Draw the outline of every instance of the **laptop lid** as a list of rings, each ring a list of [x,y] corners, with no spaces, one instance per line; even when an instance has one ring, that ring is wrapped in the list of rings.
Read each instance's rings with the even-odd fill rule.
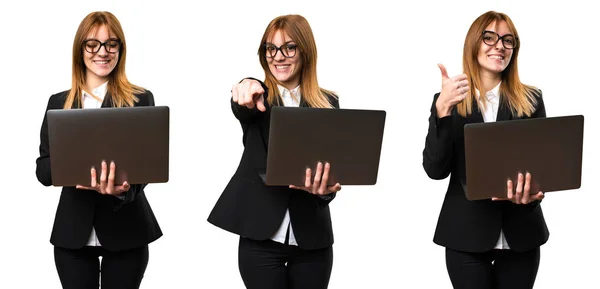
[[[90,170],[93,165],[96,169],[98,178],[100,178],[102,160],[106,160],[108,165],[113,160],[116,165],[115,184],[122,184],[125,180],[131,184],[167,182],[169,178],[169,108],[165,106],[144,106],[142,107],[70,109],[49,110],[47,114],[52,182],[54,186],[62,186],[89,185],[91,181]]]
[[[507,191],[506,183],[508,178],[512,179],[516,187],[518,173],[530,172],[532,177],[532,185],[530,193],[559,191],[579,188],[581,184],[584,116],[580,115],[504,121],[485,123],[471,123],[464,126],[466,172],[466,195],[469,200],[489,199],[493,197],[506,197]]]
[[[333,186],[336,182],[345,185],[374,185],[377,181],[378,170],[380,159],[386,112],[379,110],[336,109],[274,106],[271,111],[266,175],[265,184],[270,185],[304,185],[306,167],[310,167],[314,175],[318,161],[329,162],[331,166],[328,184]]]

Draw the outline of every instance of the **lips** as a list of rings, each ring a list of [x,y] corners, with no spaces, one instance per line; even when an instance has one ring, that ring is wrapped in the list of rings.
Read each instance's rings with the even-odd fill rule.
[[[505,57],[502,55],[491,55],[487,56],[489,57],[496,60],[504,60]]]
[[[286,70],[290,68],[290,67],[289,63],[288,65],[274,65],[276,69],[277,70],[281,71]]]
[[[94,63],[98,65],[106,65],[111,61],[109,60],[93,60]]]

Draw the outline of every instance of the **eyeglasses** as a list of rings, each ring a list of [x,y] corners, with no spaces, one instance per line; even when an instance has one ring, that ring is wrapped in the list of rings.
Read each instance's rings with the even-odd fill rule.
[[[98,53],[103,45],[108,53],[115,53],[119,52],[121,45],[121,41],[117,39],[110,39],[104,42],[100,42],[99,40],[95,39],[88,39],[83,42],[84,49],[88,52],[91,53]]]
[[[502,44],[505,49],[513,49],[518,47],[519,41],[518,43],[518,38],[511,34],[507,34],[503,36],[501,36],[495,32],[486,30],[482,32],[482,36],[483,42],[487,45],[491,46],[495,46],[498,42],[498,41],[502,40]]]
[[[295,56],[297,48],[297,45],[295,44],[290,43],[286,43],[278,47],[270,43],[265,43],[267,44],[264,44],[266,51],[266,57],[269,58],[273,58],[277,55],[278,51],[281,51],[282,55],[287,58],[291,58]]]

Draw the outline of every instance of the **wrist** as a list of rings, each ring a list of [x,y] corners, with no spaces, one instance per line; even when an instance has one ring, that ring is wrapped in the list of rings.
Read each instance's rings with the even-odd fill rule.
[[[446,116],[450,115],[450,109],[448,106],[436,104],[436,113],[438,118],[442,118]]]

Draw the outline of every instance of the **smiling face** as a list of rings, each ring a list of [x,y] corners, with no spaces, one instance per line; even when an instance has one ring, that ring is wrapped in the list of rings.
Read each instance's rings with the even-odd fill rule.
[[[284,30],[278,30],[273,33],[272,39],[267,42],[266,57],[269,69],[272,74],[279,83],[289,90],[296,88],[300,83],[302,64],[301,57],[301,53],[293,39],[290,38]],[[293,57],[285,57],[289,56],[293,55]]]
[[[511,60],[513,52],[513,49],[506,49],[503,45],[503,40],[500,39],[496,44],[491,46],[486,44],[481,40],[477,59],[481,68],[480,72],[482,78],[499,78],[501,73],[506,69]],[[495,21],[486,27],[485,31],[492,31],[496,33],[501,37],[508,34],[512,34],[505,20],[498,20],[500,21]]]
[[[98,29],[94,30],[87,35],[86,40],[95,40],[106,44],[102,45],[95,41],[87,41],[82,48],[83,50],[83,58],[86,68],[86,81],[88,88],[94,88],[108,81],[110,74],[116,66],[119,58],[119,48],[113,41],[112,45],[109,40],[118,40],[116,36],[110,32],[106,25],[102,25],[98,27]],[[89,51],[94,51],[99,48],[99,50],[95,53]]]

